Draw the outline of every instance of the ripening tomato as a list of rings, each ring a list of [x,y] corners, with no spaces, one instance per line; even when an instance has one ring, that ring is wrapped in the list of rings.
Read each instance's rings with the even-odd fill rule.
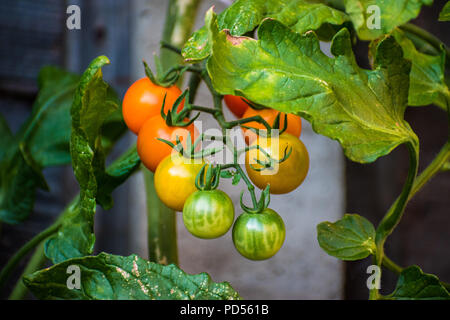
[[[182,156],[178,153],[174,153],[165,157],[158,166],[154,175],[154,182],[155,190],[160,200],[168,207],[177,211],[182,211],[186,200],[191,194],[197,190],[195,183],[196,177],[204,164],[204,162],[198,159],[193,160]]]
[[[279,112],[279,111],[272,109],[266,109],[256,110],[249,107],[244,114],[242,118],[247,118],[259,115],[271,126],[272,126]],[[287,114],[288,125],[285,132],[289,133],[294,136],[298,138],[300,137],[302,126],[301,118],[299,116],[291,114]],[[249,129],[242,128],[245,138],[246,144],[251,144],[255,139],[257,135]],[[265,129],[264,125],[257,122],[250,122],[243,125],[258,129]],[[284,124],[285,113],[281,112],[280,117],[280,130],[283,128]]]
[[[270,208],[266,208],[260,213],[244,213],[239,216],[233,226],[232,235],[234,245],[240,254],[249,259],[254,260],[262,260],[267,259],[273,256],[279,251],[283,244],[285,239],[285,226],[283,221],[279,214]]]
[[[144,123],[150,118],[160,113],[165,94],[167,94],[164,109],[166,113],[171,109],[175,101],[182,93],[180,89],[175,85],[166,88],[152,83],[148,77],[145,77],[138,80],[131,85],[126,92],[123,100],[122,109],[123,117],[126,124],[129,129],[136,134],[137,134]],[[184,101],[182,101],[177,109],[178,113],[184,106]]]
[[[186,127],[174,127],[168,126],[163,118],[159,115],[152,117],[146,121],[139,132],[137,142],[137,152],[142,162],[150,171],[155,172],[158,165],[164,158],[172,153],[176,153],[177,152],[164,142],[157,140],[159,138],[167,140],[175,144],[177,135],[185,148],[188,135],[190,133],[192,144],[198,135],[198,132],[193,123]]]
[[[199,190],[191,194],[186,201],[183,208],[183,221],[188,231],[194,236],[205,239],[210,239],[217,238],[223,235],[229,230],[233,223],[234,219],[234,208],[233,203],[229,196],[223,191],[215,189],[216,190]]]
[[[289,193],[298,187],[303,182],[307,175],[309,168],[309,157],[307,149],[300,139],[288,133],[284,133],[276,137],[264,137],[258,136],[251,146],[259,145],[271,158],[278,160],[283,158],[285,153],[292,149],[289,157],[280,163],[274,162],[272,168],[266,168],[262,171],[254,170],[262,168],[262,165],[256,162],[257,159],[263,162],[267,161],[266,155],[258,149],[250,149],[246,154],[246,168],[248,175],[251,180],[258,188],[263,189],[270,183],[270,193],[277,194]]]
[[[232,113],[238,118],[242,118],[242,117],[245,112],[249,107],[247,103],[244,101],[248,101],[248,100],[244,98],[239,96],[229,95],[224,95],[224,100],[227,106]]]

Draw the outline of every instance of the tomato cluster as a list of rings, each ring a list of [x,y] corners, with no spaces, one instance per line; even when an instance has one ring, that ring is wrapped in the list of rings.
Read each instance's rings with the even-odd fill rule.
[[[147,76],[138,80],[130,86],[125,94],[123,101],[122,110],[124,120],[128,128],[133,132],[138,135],[137,144],[137,151],[143,164],[154,173],[158,165],[164,158],[171,154],[172,150],[169,146],[156,138],[161,138],[169,141],[174,142],[178,135],[184,143],[189,132],[192,142],[197,135],[197,129],[192,124],[186,127],[176,127],[168,126],[161,115],[161,107],[164,101],[164,111],[167,112],[173,107],[175,101],[181,94],[181,90],[175,85],[166,88],[152,83]],[[183,100],[177,108],[178,112],[182,110],[184,106]]]
[[[298,187],[306,177],[309,166],[308,152],[299,138],[302,126],[300,117],[266,108],[259,110],[249,107],[250,102],[240,97],[228,95],[224,97],[225,102],[234,115],[240,119],[254,118],[245,121],[246,126],[242,128],[247,145],[245,161],[245,166],[249,179],[259,188],[265,190],[257,207],[250,209],[241,203],[244,212],[235,221],[234,206],[232,201],[226,193],[216,189],[220,178],[221,169],[205,163],[203,159],[186,158],[172,147],[180,143],[184,149],[193,144],[199,133],[193,124],[183,126],[184,122],[178,122],[178,126],[170,125],[165,116],[169,112],[181,112],[184,107],[184,101],[175,105],[182,92],[174,85],[166,87],[155,84],[146,77],[137,81],[127,90],[123,102],[123,117],[129,129],[137,135],[137,151],[143,164],[154,173],[154,182],[157,195],[164,204],[174,210],[183,212],[184,225],[191,234],[203,239],[217,238],[225,234],[232,228],[232,238],[237,251],[246,258],[254,260],[268,259],[277,253],[283,244],[285,237],[285,226],[282,219],[274,210],[267,208],[268,202],[264,199],[269,193],[280,194],[290,192]],[[286,130],[279,136],[260,134],[265,129],[263,122],[271,126],[277,123]]]

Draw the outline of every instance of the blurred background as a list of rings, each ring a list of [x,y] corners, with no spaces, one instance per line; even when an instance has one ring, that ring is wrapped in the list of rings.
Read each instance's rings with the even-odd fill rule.
[[[308,149],[311,161],[310,172],[302,186],[290,194],[271,197],[271,207],[281,214],[286,224],[287,234],[284,246],[276,256],[266,261],[254,262],[241,257],[234,249],[230,232],[220,239],[204,240],[195,238],[187,232],[178,213],[178,242],[180,267],[188,273],[208,272],[215,281],[228,281],[245,299],[368,299],[366,267],[372,263],[369,258],[358,262],[343,263],[321,251],[316,238],[316,225],[323,221],[337,221],[345,212],[361,214],[376,225],[400,192],[407,174],[408,160],[406,149],[399,147],[389,155],[369,165],[356,164],[345,159],[338,143],[313,133],[308,123],[303,121],[304,127],[301,138]],[[0,112],[7,120],[12,130],[16,131],[29,114],[37,92],[37,74],[42,66],[51,64],[61,66],[73,72],[82,73],[92,59],[99,55],[107,55],[112,63],[103,68],[105,80],[113,86],[122,98],[127,87],[144,75],[142,58],[152,65],[154,52],[158,52],[168,1],[158,0],[85,0],[73,1],[51,0],[1,0],[0,8]],[[450,174],[440,174],[411,201],[406,210],[404,218],[387,243],[386,253],[402,266],[417,264],[426,272],[437,274],[442,281],[450,282],[450,231]],[[147,258],[145,199],[143,177],[139,172],[114,192],[114,208],[106,212],[99,207],[95,217],[96,251],[124,255],[135,253]],[[4,266],[10,257],[28,240],[49,225],[78,191],[71,167],[46,168],[44,172],[50,187],[50,192],[38,191],[34,211],[26,221],[19,225],[2,224],[0,234],[0,268]],[[445,113],[440,108],[430,107],[408,108],[405,117],[421,140],[421,170],[429,163],[447,139],[447,122]],[[438,14],[446,1],[435,1],[432,7],[423,7],[422,12],[413,22],[438,36],[444,43],[449,44],[449,23],[437,22]],[[71,3],[81,7],[81,30],[68,30],[66,26],[67,8]],[[199,8],[194,30],[202,26],[205,12],[214,4],[216,13],[222,11],[231,1],[204,1]],[[222,179],[221,188],[231,195],[239,214],[238,197],[244,186],[242,181],[237,188]],[[383,276],[381,292],[386,293],[393,291],[397,277],[386,270]],[[111,155],[112,159],[136,140],[135,135],[127,134],[119,142]],[[368,67],[366,43],[357,43],[355,50],[360,66]],[[25,259],[5,289],[0,294],[0,298],[6,298],[20,275],[25,264]],[[196,103],[208,106],[213,105],[205,87],[201,87]],[[219,127],[207,116],[201,118],[204,128]],[[326,53],[329,45],[323,43],[323,48]],[[227,120],[233,116],[226,110]]]

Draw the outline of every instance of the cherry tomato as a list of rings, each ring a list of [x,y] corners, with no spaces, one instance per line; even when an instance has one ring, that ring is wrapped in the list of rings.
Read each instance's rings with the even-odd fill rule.
[[[265,163],[268,159],[266,155],[261,151],[257,149],[250,149],[246,154],[246,168],[248,175],[251,180],[258,188],[263,189],[270,183],[270,193],[277,194],[281,194],[290,192],[297,188],[304,181],[309,169],[309,157],[307,149],[300,139],[288,133],[284,133],[277,137],[259,137],[252,143],[251,147],[258,145],[272,158],[278,160],[283,158],[285,154],[285,149],[287,153],[292,147],[292,150],[288,158],[281,163],[273,162],[273,167],[258,171],[252,168],[250,164],[257,169],[263,168],[261,164],[257,163],[255,158]]]
[[[167,88],[153,84],[147,76],[138,80],[131,85],[126,92],[123,100],[122,109],[123,117],[126,124],[131,131],[137,134],[144,123],[150,118],[161,113],[160,112],[165,94],[167,94],[164,109],[166,113],[173,105],[176,100],[182,93],[180,89],[175,85]],[[184,101],[183,100],[176,111],[180,112],[184,105]]]
[[[161,201],[168,207],[177,211],[182,211],[186,200],[191,194],[197,190],[195,183],[196,177],[205,163],[197,159],[193,160],[183,157],[177,153],[166,156],[161,162],[157,168],[154,177],[154,183],[156,192]]]
[[[243,100],[248,101],[248,100],[244,98],[239,96],[229,95],[224,95],[224,100],[226,104],[229,109],[237,118],[241,118],[245,112],[249,107],[248,104],[243,101]]]
[[[137,142],[137,152],[142,162],[150,171],[155,172],[158,165],[164,158],[172,153],[177,153],[169,145],[156,139],[159,138],[167,140],[175,144],[177,135],[179,136],[181,141],[184,146],[189,132],[191,136],[191,142],[193,142],[198,135],[198,132],[193,123],[186,127],[174,127],[168,126],[160,115],[157,115],[147,120],[139,132]]]
[[[258,115],[262,117],[268,124],[272,126],[279,112],[279,111],[272,109],[266,109],[256,110],[249,107],[241,118],[247,118]],[[288,125],[285,132],[289,133],[299,138],[301,133],[302,127],[301,117],[291,114],[287,114]],[[242,128],[245,138],[246,144],[251,144],[255,139],[257,135],[249,129]],[[264,125],[257,122],[250,122],[243,125],[258,129],[265,129]],[[282,112],[280,116],[280,129],[282,129],[284,124],[285,113]]]
[[[220,190],[206,190],[204,191],[197,191],[191,194],[186,201],[183,208],[183,221],[188,231],[193,235],[200,238],[207,239],[217,238],[223,235],[229,230],[233,223],[234,219],[234,207],[231,199],[226,193]]]
[[[240,254],[249,259],[254,260],[262,260],[267,259],[273,256],[279,251],[283,244],[285,237],[285,226],[281,217],[273,210],[267,207],[262,213],[244,213],[239,216],[234,224],[232,232],[232,236],[235,247]]]

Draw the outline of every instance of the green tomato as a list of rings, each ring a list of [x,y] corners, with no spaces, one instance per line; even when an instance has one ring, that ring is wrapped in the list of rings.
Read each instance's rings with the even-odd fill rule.
[[[187,198],[183,208],[183,221],[188,231],[194,236],[205,239],[210,239],[219,237],[223,235],[229,230],[233,223],[234,219],[234,207],[232,201],[226,193],[220,190],[207,190],[203,191],[196,191]]]
[[[239,253],[245,257],[252,260],[262,260],[267,259],[275,255],[282,246],[285,238],[285,226],[281,217],[272,209],[266,208],[262,213],[242,213],[237,219],[233,227],[232,235],[234,244]]]

